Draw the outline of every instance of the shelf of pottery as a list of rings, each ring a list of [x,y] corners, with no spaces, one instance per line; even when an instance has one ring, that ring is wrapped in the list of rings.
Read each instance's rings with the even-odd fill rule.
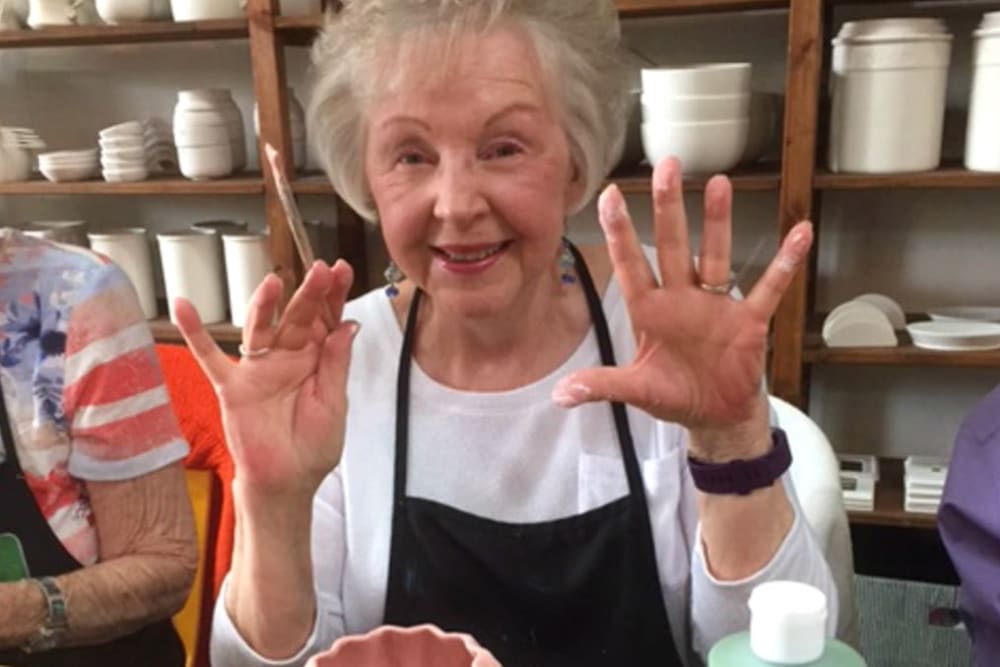
[[[238,342],[245,321],[248,302],[257,286],[272,269],[268,234],[251,231],[247,223],[233,220],[207,220],[195,222],[189,226],[152,234],[142,227],[126,227],[92,230],[84,220],[33,221],[23,225],[21,231],[26,235],[89,248],[116,263],[126,274],[134,285],[141,307],[159,340],[179,340],[179,334],[171,323],[173,300],[180,296],[191,301],[215,338],[222,342]],[[305,221],[310,244],[315,248],[329,248],[335,245],[330,228],[318,220]],[[157,296],[164,293],[166,305]]]
[[[36,154],[38,172],[48,181],[54,183],[84,183],[99,178],[108,183],[135,183],[154,178],[163,179],[181,176],[192,181],[205,182],[244,174],[247,164],[246,141],[244,120],[228,89],[179,90],[171,124],[157,117],[120,123],[101,130],[96,139],[97,146],[49,151],[45,140],[30,128],[0,127],[0,184],[32,181]],[[291,90],[287,90],[295,167],[300,170],[305,165],[306,153],[303,109]],[[255,136],[259,134],[256,109],[254,115]]]
[[[954,39],[971,38],[974,43],[973,73],[964,151],[964,169],[988,178],[1000,172],[1000,11],[984,14],[977,30],[971,36],[949,34],[943,21],[935,18],[876,19],[844,23],[833,43],[831,112],[828,163],[831,173],[863,175],[907,175],[938,170],[941,165],[941,152],[950,58]],[[988,304],[943,304],[920,313],[905,313],[890,294],[862,294],[837,306],[822,319],[821,344],[814,338],[811,360],[830,361],[865,351],[874,359],[887,348],[902,348],[898,354],[910,354],[929,363],[948,363],[947,356],[958,352],[982,353],[1000,349],[1000,301]],[[999,354],[978,354],[973,362],[1000,366]],[[992,181],[1000,187],[1000,177]]]

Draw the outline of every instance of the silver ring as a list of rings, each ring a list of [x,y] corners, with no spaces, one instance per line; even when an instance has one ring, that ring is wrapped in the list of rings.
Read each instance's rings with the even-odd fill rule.
[[[714,294],[721,295],[727,295],[733,290],[733,283],[730,281],[723,284],[717,284],[715,285],[702,282],[699,284],[699,288],[704,291]]]
[[[241,344],[237,347],[241,357],[249,359],[259,358],[264,356],[271,352],[271,348],[267,347],[256,349],[250,349]]]

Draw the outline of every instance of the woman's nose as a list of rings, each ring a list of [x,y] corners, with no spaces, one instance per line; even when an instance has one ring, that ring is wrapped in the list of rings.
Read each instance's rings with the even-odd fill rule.
[[[475,166],[464,161],[460,161],[440,164],[436,185],[434,215],[440,220],[456,223],[471,222],[488,210],[487,201],[482,191],[482,185],[475,171]]]

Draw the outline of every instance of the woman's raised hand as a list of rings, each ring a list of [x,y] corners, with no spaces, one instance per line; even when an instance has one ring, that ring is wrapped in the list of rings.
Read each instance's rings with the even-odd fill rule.
[[[251,299],[242,344],[243,358],[237,363],[223,353],[203,327],[193,305],[182,299],[175,303],[176,320],[185,340],[213,385],[220,401],[225,436],[236,467],[236,481],[256,494],[279,495],[311,499],[324,477],[338,465],[342,451],[347,407],[346,386],[352,341],[359,324],[341,320],[344,304],[354,276],[348,263],[339,260],[332,268],[319,261],[309,271],[276,324],[275,317],[283,286],[279,278],[272,273],[262,282]]]
[[[563,379],[553,393],[555,401],[568,407],[591,401],[620,401],[641,408],[658,419],[682,423],[694,432],[718,434],[754,423],[753,433],[766,432],[766,400],[762,388],[769,324],[796,271],[808,255],[813,239],[811,223],[801,222],[790,231],[763,276],[743,301],[729,296],[732,225],[732,187],[727,177],[715,176],[706,186],[702,243],[696,269],[690,249],[679,162],[670,158],[656,165],[653,177],[654,232],[660,280],[656,277],[640,247],[623,195],[612,185],[600,196],[599,215],[616,275],[623,291],[637,342],[636,357],[628,366],[582,370]]]

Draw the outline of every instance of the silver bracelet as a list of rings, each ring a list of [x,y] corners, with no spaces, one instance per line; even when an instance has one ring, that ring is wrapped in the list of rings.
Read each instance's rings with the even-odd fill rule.
[[[50,577],[28,579],[41,590],[47,606],[47,615],[46,619],[36,633],[21,649],[27,653],[35,653],[50,650],[59,646],[67,634],[69,629],[65,598],[62,591],[54,579]]]

